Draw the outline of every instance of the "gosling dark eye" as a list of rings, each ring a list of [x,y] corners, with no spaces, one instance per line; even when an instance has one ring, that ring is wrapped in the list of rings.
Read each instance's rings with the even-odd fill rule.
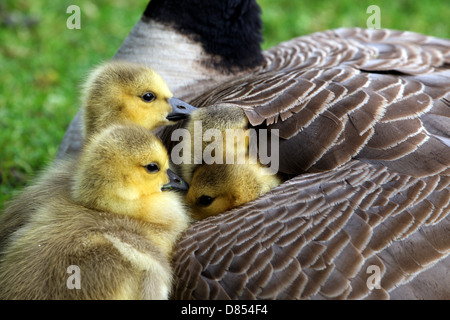
[[[153,163],[146,165],[145,168],[147,171],[147,172],[151,173],[155,173],[159,171],[160,169],[158,165],[159,164]]]
[[[210,205],[215,199],[215,198],[208,196],[204,195],[200,197],[197,202],[198,204],[205,207]]]
[[[150,102],[156,99],[155,93],[154,95],[152,92],[148,92],[146,93],[141,96],[142,100],[146,102]]]

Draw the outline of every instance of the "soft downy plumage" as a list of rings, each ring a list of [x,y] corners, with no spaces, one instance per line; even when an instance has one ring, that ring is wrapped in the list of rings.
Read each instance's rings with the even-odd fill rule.
[[[82,93],[82,112],[86,117],[80,118],[81,122],[76,132],[76,139],[71,140],[65,154],[56,159],[53,165],[55,172],[52,176],[48,174],[37,178],[37,184],[26,187],[24,192],[13,199],[9,202],[0,216],[0,258],[10,236],[24,225],[34,213],[36,209],[48,202],[62,190],[66,189],[72,177],[72,169],[61,170],[60,162],[64,162],[68,159],[76,159],[86,140],[97,132],[116,124],[138,124],[149,130],[153,130],[162,125],[174,124],[176,120],[185,119],[194,108],[181,100],[175,98],[162,77],[150,68],[142,65],[126,61],[115,60],[98,65],[88,75]]]
[[[168,170],[169,162],[167,151],[160,141],[145,128],[135,126],[111,126],[90,137],[78,159],[62,160],[47,170],[40,181],[35,181],[34,188],[52,190],[54,195],[42,203],[34,203],[35,207],[26,224],[11,235],[3,250],[0,265],[0,299],[43,299],[168,299],[172,286],[172,269],[170,262],[173,248],[179,236],[189,226],[189,218],[181,195],[169,189],[184,188]],[[72,169],[70,183],[53,184],[59,174]],[[78,270],[77,288],[70,286],[73,269]],[[27,200],[26,189],[21,198]]]

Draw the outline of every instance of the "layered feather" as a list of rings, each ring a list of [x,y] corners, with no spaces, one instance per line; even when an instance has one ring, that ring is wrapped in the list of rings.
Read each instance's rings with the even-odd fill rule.
[[[281,141],[280,146],[281,172],[298,175],[260,198],[224,214],[198,222],[187,231],[180,242],[174,261],[177,278],[174,299],[374,299],[387,298],[450,299],[450,288],[442,279],[448,272],[450,245],[450,190],[450,147],[448,142],[450,134],[450,41],[413,33],[388,30],[338,29],[291,40],[265,52],[266,62],[259,72],[223,85],[198,97],[192,103],[200,108],[216,104],[237,105],[244,109],[252,126],[279,130]]]
[[[351,161],[338,169],[322,173],[306,174],[292,179],[258,199],[224,214],[198,222],[187,231],[179,243],[174,262],[177,279],[174,299],[336,299],[387,298],[404,285],[410,285],[414,277],[432,267],[440,273],[445,272],[448,262],[440,261],[448,256],[450,248],[448,233],[450,229],[449,178],[441,176],[415,178],[399,174],[382,165],[371,165],[358,161]],[[436,274],[428,285],[436,286],[435,292],[417,290],[416,298],[450,298],[450,291],[447,284]],[[379,289],[373,288],[380,281]]]
[[[295,174],[307,171],[322,171],[332,169],[352,159],[364,159],[383,164],[402,173],[419,176],[437,173],[447,170],[450,160],[448,149],[450,133],[449,105],[450,93],[450,41],[428,37],[416,33],[384,30],[341,29],[298,38],[282,44],[266,52],[266,63],[258,73],[230,82],[225,83],[213,90],[205,93],[192,101],[198,108],[216,104],[241,106],[253,126],[278,129],[281,140],[280,151],[280,172]]]

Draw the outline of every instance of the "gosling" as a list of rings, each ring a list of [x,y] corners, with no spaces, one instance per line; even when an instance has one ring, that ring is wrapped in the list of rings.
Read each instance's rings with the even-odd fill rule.
[[[169,161],[167,152],[161,141],[146,129],[139,126],[113,126],[90,138],[78,160],[67,160],[59,166],[73,167],[70,187],[62,189],[53,197],[36,209],[29,222],[11,236],[0,264],[0,299],[165,299],[169,298],[172,282],[172,272],[170,261],[173,247],[178,237],[188,226],[190,221],[180,194],[172,189],[187,189],[183,181],[168,169]],[[61,168],[51,167],[46,175],[52,175]]]
[[[138,124],[150,130],[166,125],[172,124],[179,120],[186,119],[195,108],[180,100],[173,98],[171,92],[162,78],[153,70],[138,64],[117,60],[112,60],[94,69],[90,74],[84,86],[82,103],[84,140],[88,140],[90,136],[111,125],[133,123]],[[54,175],[45,175],[45,180],[38,183],[39,187],[33,186],[27,187],[25,192],[11,201],[0,216],[0,259],[3,253],[4,247],[12,233],[26,224],[36,207],[46,202],[62,189],[66,188],[67,181],[70,177],[71,170],[55,162]]]
[[[202,165],[198,167],[194,174],[185,198],[186,202],[189,205],[191,217],[196,220],[201,220],[208,217],[216,215],[253,200],[264,194],[281,183],[281,179],[267,168],[258,164],[244,163],[246,164],[220,164]]]
[[[160,75],[148,67],[139,64],[118,60],[112,60],[92,70],[85,84],[83,98],[83,134],[85,138],[113,124],[136,123],[152,131],[161,126],[173,124],[177,121],[187,118],[192,111],[196,108],[178,99],[172,97],[172,93]]]
[[[263,165],[251,156],[249,150],[251,138],[249,132],[249,125],[247,117],[241,108],[230,106],[215,105],[207,108],[201,108],[192,112],[186,127],[192,137],[189,142],[184,142],[183,148],[191,148],[191,158],[181,164],[180,172],[190,186],[185,199],[190,208],[190,214],[194,219],[199,220],[221,213],[255,199],[280,184],[283,180],[273,170]],[[205,157],[209,142],[202,139],[202,159],[197,159],[198,154],[194,152],[194,144],[201,138],[195,135],[204,135],[206,131],[214,128],[216,133],[220,133],[219,139],[214,138],[215,146],[222,146],[213,152],[213,157],[221,162],[207,164]],[[201,122],[202,128],[201,133],[195,130],[196,121]],[[217,150],[222,150],[222,155],[217,157]],[[231,130],[231,136],[227,135],[227,130]]]

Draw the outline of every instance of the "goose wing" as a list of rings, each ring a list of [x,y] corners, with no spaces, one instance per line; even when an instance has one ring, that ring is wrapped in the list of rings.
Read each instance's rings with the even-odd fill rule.
[[[262,70],[284,70],[301,66],[305,68],[319,68],[346,65],[352,66],[362,70],[373,71],[395,71],[406,74],[421,74],[433,72],[449,62],[450,57],[449,40],[434,37],[408,31],[402,31],[387,29],[339,28],[296,38],[282,43],[264,52],[266,62]]]
[[[286,182],[262,197],[224,214],[198,222],[185,233],[178,245],[174,260],[177,281],[173,298],[202,299],[394,298],[449,299],[450,295],[448,284],[441,280],[448,274],[450,243],[449,139],[450,117],[450,41],[407,32],[384,30],[339,29],[291,40],[265,52],[266,64],[256,73],[228,83],[198,97],[191,103],[200,107],[215,104],[239,105],[244,109],[252,126],[279,129],[281,169],[287,173],[302,174]]]
[[[245,112],[251,125],[279,130],[280,144],[280,171],[289,174],[330,170],[352,159],[363,159],[382,164],[402,173],[420,176],[444,172],[450,166],[450,107],[450,41],[421,35],[416,33],[385,30],[339,29],[295,39],[282,44],[266,52],[266,63],[259,72],[224,84],[194,99],[193,104],[200,107],[216,104],[240,106]]]
[[[450,178],[436,175],[424,178],[415,178],[397,173],[384,166],[365,163],[360,161],[351,161],[338,169],[327,172],[301,175],[288,181],[264,196],[231,211],[196,223],[184,235],[179,243],[174,259],[176,282],[174,299],[256,299],[343,298],[351,299],[399,297],[432,298],[449,299],[450,295],[448,285],[442,280],[448,271],[450,243],[448,235],[450,228],[450,193],[449,188]],[[409,281],[422,272],[422,285]]]

